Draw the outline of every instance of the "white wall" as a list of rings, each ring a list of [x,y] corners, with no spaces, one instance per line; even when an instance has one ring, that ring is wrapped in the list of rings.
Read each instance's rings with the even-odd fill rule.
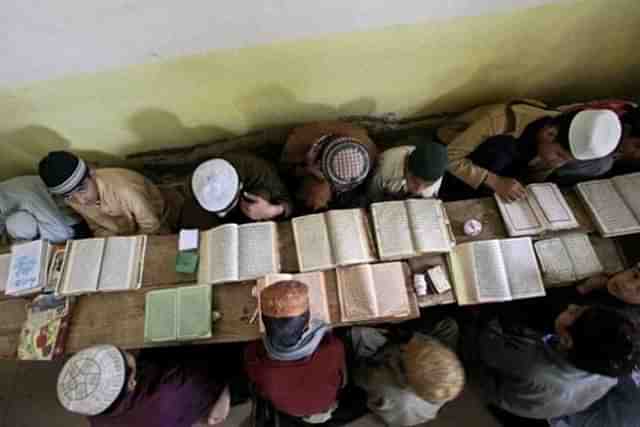
[[[0,86],[15,86],[34,81],[51,79],[74,73],[99,71],[218,49],[243,47],[270,42],[361,30],[398,24],[406,24],[427,20],[476,15],[569,0],[269,0],[109,0],[105,1],[91,0],[4,0],[0,14]]]

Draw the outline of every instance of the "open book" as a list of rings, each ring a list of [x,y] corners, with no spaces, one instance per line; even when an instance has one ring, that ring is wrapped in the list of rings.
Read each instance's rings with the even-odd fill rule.
[[[459,245],[452,251],[449,258],[453,280],[453,285],[458,303],[461,305],[505,301],[546,295],[533,248],[531,238],[511,238],[513,239],[492,240],[472,242]]]
[[[376,260],[365,212],[359,209],[347,209],[343,210],[333,210],[323,213],[303,216],[292,219],[292,224],[299,266],[301,272],[330,269],[338,266],[370,262]]]
[[[553,231],[577,228],[579,224],[560,190],[555,183],[539,183],[526,186],[528,196],[524,199],[512,202],[506,202],[498,196],[494,195],[508,232],[509,236],[518,236],[539,234],[545,231]]]
[[[119,237],[96,238],[67,241],[63,265],[57,288],[58,295],[76,295],[101,291],[121,291],[137,289],[141,287],[147,236],[131,236]]]
[[[38,292],[46,286],[47,278],[47,270],[50,258],[53,251],[53,247],[48,241],[41,240],[21,244],[13,245],[11,249],[11,258],[9,268],[9,273],[5,293],[8,295],[19,296],[31,294]]]
[[[198,283],[211,284],[244,280],[250,280],[268,274],[280,272],[280,259],[278,242],[277,225],[273,222],[256,222],[241,225],[233,224],[227,224],[202,232],[200,242],[200,260],[198,270]]]
[[[640,173],[633,173],[614,177],[610,179],[589,181],[576,184],[577,192],[582,199],[594,221],[596,226],[603,237],[610,237],[636,233],[640,232]]]
[[[360,321],[388,317],[402,317],[407,316],[411,313],[410,300],[407,287],[407,275],[404,264],[400,262],[390,262],[392,263],[369,264],[338,268],[336,271],[338,292],[341,312],[341,321],[346,322]]]
[[[424,253],[445,253],[450,251],[455,242],[451,232],[448,218],[444,209],[442,201],[435,199],[406,199],[408,200],[377,203],[371,205],[372,216],[378,251],[381,260],[392,260],[412,257]]]
[[[603,272],[603,267],[587,235],[580,233],[571,233],[555,238],[538,241],[534,245],[546,284],[551,285],[561,283],[566,283],[573,282],[596,275]]]
[[[308,272],[310,273],[288,274],[274,274],[265,276],[257,281],[257,286],[256,291],[258,299],[258,307],[260,307],[260,292],[265,288],[277,282],[285,280],[295,280],[303,283],[307,285],[309,296],[309,309],[311,318],[321,320],[328,324],[331,323],[327,294],[325,276],[323,272]],[[260,331],[263,332],[264,328],[260,316]]]
[[[144,341],[149,343],[182,340],[191,340],[209,338],[212,334],[212,290],[211,285],[197,285],[151,291],[146,294],[145,305],[145,316]]]

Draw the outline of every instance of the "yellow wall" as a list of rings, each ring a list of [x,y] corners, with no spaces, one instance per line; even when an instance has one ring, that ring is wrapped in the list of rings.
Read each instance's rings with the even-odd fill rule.
[[[452,21],[405,26],[296,42],[222,51],[91,75],[81,75],[19,88],[0,89],[0,178],[33,171],[38,159],[49,150],[71,148],[97,160],[157,148],[191,144],[223,136],[241,134],[270,125],[300,122],[349,114],[370,114],[396,112],[403,116],[442,111],[454,111],[478,103],[523,96],[557,102],[616,95],[636,95],[640,86],[640,57],[636,43],[640,40],[640,0],[584,0],[570,1],[504,15],[456,19]]]

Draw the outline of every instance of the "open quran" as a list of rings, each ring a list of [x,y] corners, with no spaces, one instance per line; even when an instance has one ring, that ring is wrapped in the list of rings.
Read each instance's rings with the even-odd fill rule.
[[[453,285],[457,301],[461,305],[506,301],[517,299],[544,296],[545,292],[541,274],[536,259],[531,238],[513,238],[507,239],[479,241],[460,244],[451,252],[449,260],[453,281]]]
[[[62,295],[77,295],[87,293],[134,290],[141,287],[147,236],[131,236],[123,237],[114,237],[73,240],[68,241],[66,245],[60,278],[57,285],[57,294]]]
[[[278,273],[280,269],[280,260],[277,229],[275,222],[256,222],[241,225],[233,224],[227,224],[216,227],[202,233],[200,240],[200,251],[198,273],[198,283],[205,284],[213,284],[243,280],[251,280],[267,274]]]
[[[597,228],[603,237],[611,237],[636,233],[640,233],[640,172],[618,176],[608,179],[583,182],[576,185],[577,191],[594,221]]]
[[[330,269],[339,266],[370,262],[376,260],[375,251],[372,244],[366,213],[359,209],[347,209],[343,210],[331,210],[324,213],[303,216],[292,219],[292,224],[299,266],[301,272]]]
[[[427,253],[448,253],[454,245],[455,241],[442,201],[435,199],[406,199],[408,200],[377,203],[371,205],[373,224],[379,256],[381,260],[393,260],[407,258]]]
[[[146,294],[145,305],[145,317],[144,340],[151,343],[160,342],[204,339],[211,337],[212,327],[212,290],[211,285],[197,285],[151,291]]]
[[[46,287],[48,275],[48,268],[54,248],[49,242],[42,240],[13,245],[11,248],[11,255],[9,259],[9,265],[8,276],[6,281],[5,294],[15,296],[22,296],[37,293]],[[8,260],[5,256],[3,262]]]
[[[539,234],[543,232],[577,228],[579,225],[573,213],[557,185],[552,183],[539,183],[526,186],[527,197],[518,201],[506,202],[497,195],[494,195],[509,235],[513,237]]]
[[[587,235],[580,233],[570,233],[559,237],[538,241],[534,245],[541,267],[545,284],[550,285],[573,282],[593,276],[603,272],[603,267]]]

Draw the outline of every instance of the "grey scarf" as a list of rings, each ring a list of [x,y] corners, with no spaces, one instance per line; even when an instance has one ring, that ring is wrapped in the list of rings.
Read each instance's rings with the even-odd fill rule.
[[[302,359],[307,357],[314,353],[322,340],[326,332],[329,331],[329,326],[325,323],[319,320],[312,319],[307,329],[295,345],[287,347],[272,341],[267,334],[263,336],[263,342],[266,350],[271,359],[281,361],[293,361]]]

